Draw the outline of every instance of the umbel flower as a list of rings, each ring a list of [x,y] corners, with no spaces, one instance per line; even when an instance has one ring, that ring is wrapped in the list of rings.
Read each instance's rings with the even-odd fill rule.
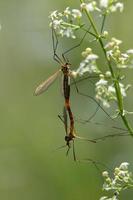
[[[84,75],[86,73],[91,73],[89,74],[94,73],[100,73],[100,71],[97,66],[96,61],[98,59],[98,55],[97,55],[93,53],[92,54],[92,49],[90,48],[86,48],[85,51],[82,52],[82,55],[84,58],[81,62],[77,70],[76,69],[76,73],[80,76]]]
[[[120,164],[120,166],[115,168],[114,171],[114,176],[112,177],[110,177],[109,172],[105,171],[102,173],[103,179],[104,177],[103,191],[110,192],[114,193],[112,197],[104,196],[99,199],[102,200],[118,200],[119,195],[121,191],[125,190],[125,189],[133,187],[133,177],[131,172],[129,172],[129,164],[128,162],[124,162]]]
[[[61,37],[65,36],[69,38],[69,37],[74,39],[76,38],[75,33],[76,30],[80,29],[81,23],[80,25],[80,20],[82,16],[82,14],[80,10],[76,9],[71,9],[68,7],[62,12],[57,11],[57,10],[52,12],[49,17],[51,22],[50,23],[50,27],[54,29],[57,35],[61,36]]]

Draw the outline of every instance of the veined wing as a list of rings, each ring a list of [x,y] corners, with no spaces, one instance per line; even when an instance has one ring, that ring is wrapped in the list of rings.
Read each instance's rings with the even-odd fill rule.
[[[39,85],[36,89],[35,91],[35,95],[37,96],[41,94],[47,90],[56,79],[61,71],[62,70],[59,70],[51,76],[46,80]]]

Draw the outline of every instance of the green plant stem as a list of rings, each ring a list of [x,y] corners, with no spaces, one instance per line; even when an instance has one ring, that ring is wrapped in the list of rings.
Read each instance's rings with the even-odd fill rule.
[[[124,110],[123,99],[121,93],[120,84],[119,86],[119,81],[118,81],[116,76],[113,70],[110,60],[107,56],[102,39],[96,27],[92,17],[89,12],[85,9],[84,10],[84,11],[89,21],[90,22],[95,34],[96,34],[96,39],[99,38],[99,42],[104,54],[106,60],[110,71],[112,76],[112,78],[114,82],[115,92],[116,90],[117,102],[118,106],[120,115],[123,121],[123,122],[131,135],[132,137],[133,135],[133,130],[126,117],[124,114]],[[84,3],[84,0],[80,0],[81,3]]]
[[[79,29],[81,27],[78,25],[73,24],[69,23],[63,22],[62,23],[63,26],[67,26],[72,28],[75,29]]]

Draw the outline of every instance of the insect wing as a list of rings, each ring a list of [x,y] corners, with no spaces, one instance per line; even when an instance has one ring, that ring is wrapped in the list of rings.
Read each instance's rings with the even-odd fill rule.
[[[51,76],[46,80],[39,85],[36,89],[35,91],[35,95],[37,96],[41,94],[47,90],[52,84],[56,79],[58,76],[60,72],[60,70],[58,71]]]

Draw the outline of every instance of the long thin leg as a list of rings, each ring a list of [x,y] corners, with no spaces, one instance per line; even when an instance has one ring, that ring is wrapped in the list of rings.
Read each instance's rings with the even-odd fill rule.
[[[65,127],[66,135],[68,134],[67,131],[67,113],[65,107],[63,109],[63,117],[59,115],[58,116],[59,118],[63,123]],[[67,157],[69,153],[71,147],[70,146],[70,142],[69,145],[64,145],[59,148],[63,148],[67,146],[68,148],[66,154]],[[73,156],[75,162],[76,160],[76,156],[75,151],[74,140],[72,140],[73,144]]]
[[[90,123],[100,126],[104,126],[105,128],[105,123],[99,122],[92,122],[91,120],[77,119],[75,117],[75,121],[80,123],[83,124]],[[108,125],[107,128],[112,128],[110,129],[122,131],[124,131],[120,133],[128,133],[128,130],[120,127],[112,126],[109,127]]]
[[[75,82],[75,87],[78,94],[82,96],[87,97],[93,100],[101,109],[113,122],[115,120],[113,119],[112,119],[110,115],[108,114],[110,113],[107,113],[97,100],[91,96],[90,96],[79,91],[79,90],[76,84],[76,82],[73,78],[74,84]]]
[[[98,37],[95,33],[91,32],[87,29],[85,28],[81,28],[82,30],[88,33],[94,37],[94,38],[98,39]]]
[[[76,45],[65,51],[62,55],[62,56],[64,60],[65,62],[66,60],[65,55],[76,48],[78,48],[80,45],[81,47],[81,45],[83,42],[87,34],[91,27],[91,24],[90,26],[83,36],[80,42],[78,42],[80,43]]]
[[[65,123],[63,117],[64,116],[58,115],[58,117],[63,123],[64,124]]]
[[[80,79],[77,81],[75,81],[74,77],[73,79],[73,83],[72,81],[71,85],[74,85],[76,89],[77,92],[78,89],[77,84],[79,84],[79,83],[84,81],[88,79],[95,79],[99,77],[100,76],[95,75],[93,76],[88,76],[84,78]],[[111,128],[123,131],[127,132],[127,129],[122,128],[120,127],[112,126]],[[76,121],[77,121],[84,124],[85,123],[89,122],[93,123],[90,121],[90,117],[88,120],[84,120],[76,119]],[[105,124],[104,123],[94,122],[93,121],[94,124],[99,125],[105,126]],[[88,81],[93,84],[95,84],[90,80]],[[99,106],[99,104],[97,108],[98,110]]]
[[[55,44],[54,31],[53,26],[52,28],[52,37],[53,51],[54,53],[53,58],[56,62],[60,63],[56,56],[56,51],[58,43],[58,41],[56,41],[56,46]]]
[[[66,51],[62,54],[63,59],[65,60],[65,55],[68,53],[81,45],[83,41],[87,34],[87,32],[86,32],[80,42],[80,43],[72,47]]]
[[[115,129],[122,131],[122,132],[117,133],[115,134],[111,134],[96,138],[93,139],[93,141],[97,143],[98,142],[105,140],[109,138],[114,138],[124,136],[122,137],[130,136],[130,133],[129,135],[128,130],[118,127],[113,126],[113,127],[110,128]],[[91,121],[87,121],[85,120],[81,122],[80,120],[80,123],[84,123],[83,124]],[[62,120],[62,116],[58,115],[58,116],[61,120],[64,124],[63,118]],[[81,138],[77,136],[78,139],[88,140],[85,138]],[[104,125],[105,127],[105,124],[97,123],[93,123],[99,125]],[[60,147],[58,149],[63,147],[67,147],[65,146],[67,145]],[[74,148],[73,150],[75,151]],[[74,151],[73,154],[74,156]]]
[[[98,105],[95,111],[88,119],[83,122],[86,123],[87,123],[91,121],[96,115],[100,108],[99,105]]]
[[[74,140],[72,141],[73,143],[73,155],[74,161],[77,161],[76,156],[75,149]]]
[[[122,132],[120,133],[107,135],[97,138],[93,139],[97,142],[99,141],[103,140],[101,141],[108,139],[108,138],[112,138],[122,136],[126,137],[124,136],[129,136],[131,135],[127,133],[129,132]]]
[[[53,59],[60,64],[64,64],[63,63],[61,59],[57,54],[56,51],[57,51],[58,43],[58,38],[54,29],[53,28],[52,26],[52,36],[53,46],[54,56],[53,54]]]
[[[69,145],[66,153],[66,156],[68,156],[69,152],[71,147]]]
[[[98,78],[98,76],[91,76],[87,77],[83,79],[81,79],[76,82],[75,81],[73,78],[73,83],[71,84],[75,84],[76,90],[77,91],[78,90],[79,91],[77,87],[77,83],[78,83],[85,80],[89,78]],[[100,106],[98,105],[95,111],[89,118],[90,119],[84,120],[84,123],[90,122],[95,116],[99,110]],[[88,81],[93,84],[95,84],[90,80]]]
[[[89,82],[93,83],[94,86],[94,83],[90,80],[88,79],[95,79],[99,78],[99,75],[95,75],[91,76],[89,74],[89,76],[82,78],[76,81],[74,79],[73,82],[72,81],[71,85],[75,85],[76,82],[76,85],[80,83],[81,82],[86,81],[84,80],[89,80]]]
[[[68,136],[68,132],[67,121],[67,113],[64,114],[64,109],[63,111],[63,116],[59,115],[58,114],[58,118],[63,122],[65,128],[66,136]],[[67,145],[66,144],[66,146],[67,146]]]
[[[100,174],[101,175],[103,171],[103,170],[107,170],[112,172],[112,169],[111,169],[103,163],[98,161],[92,160],[94,159],[87,158],[86,159],[78,160],[79,163],[84,163],[93,164],[96,169]],[[103,169],[100,169],[100,165],[102,168]]]
[[[104,111],[104,112],[110,119],[114,121],[115,120],[110,117],[110,116],[103,108],[100,104],[99,102],[98,102],[92,97],[83,93],[79,92],[78,88],[75,82],[75,86],[77,93],[81,95],[89,98],[93,100],[98,106],[96,110],[92,116],[91,115],[91,119],[94,117],[99,109],[99,108],[103,109],[101,110]],[[94,139],[94,141],[97,141],[95,142],[106,139],[107,138],[119,136],[129,136],[128,131],[124,129],[118,128],[119,129],[123,130],[123,132],[115,134],[113,134],[101,137]],[[87,120],[85,120],[85,122],[89,122],[91,120],[89,119]],[[116,128],[118,127],[113,127]]]

